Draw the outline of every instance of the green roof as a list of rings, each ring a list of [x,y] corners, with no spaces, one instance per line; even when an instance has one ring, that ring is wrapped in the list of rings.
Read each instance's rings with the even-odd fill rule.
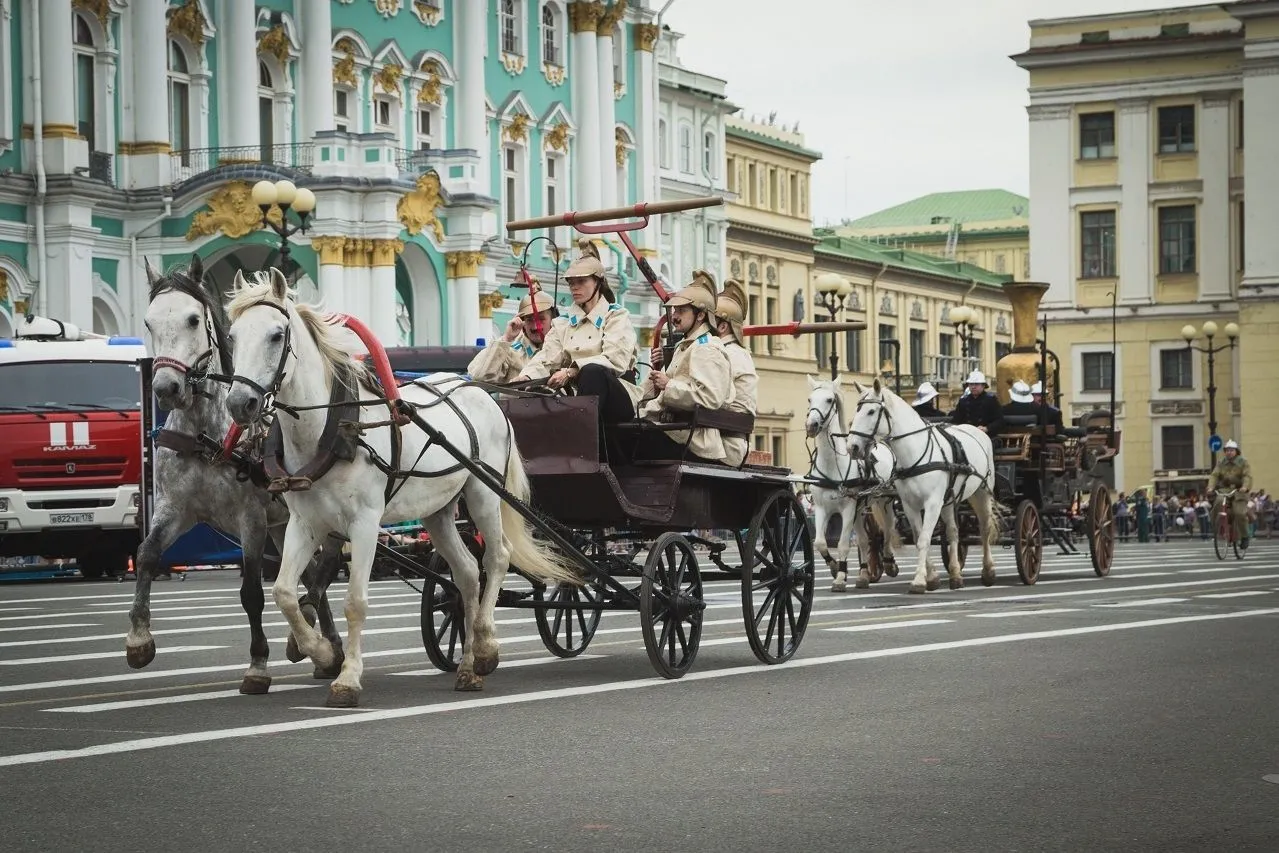
[[[815,150],[762,133],[744,128],[728,125],[725,132],[729,136],[734,136],[768,146],[804,156],[813,160],[822,160],[822,154]]]
[[[889,268],[951,279],[964,283],[975,281],[979,284],[998,288],[1002,283],[1014,280],[1012,275],[993,273],[978,266],[909,250],[889,247],[860,238],[835,236],[825,229],[814,232],[821,242],[814,248],[815,253],[838,256],[877,265],[888,264]]]
[[[846,223],[844,227],[859,229],[898,227],[905,229],[939,224],[933,220],[942,216],[952,222],[990,222],[1029,217],[1029,201],[1026,197],[1001,189],[933,193]]]

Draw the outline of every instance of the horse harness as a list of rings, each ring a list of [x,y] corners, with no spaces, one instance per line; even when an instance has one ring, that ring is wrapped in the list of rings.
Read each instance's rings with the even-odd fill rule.
[[[944,500],[946,504],[953,503],[957,496],[956,487],[960,480],[977,473],[969,462],[958,437],[947,431],[947,426],[925,423],[921,428],[893,436],[891,418],[882,400],[863,400],[858,403],[857,409],[869,404],[880,405],[875,424],[870,433],[851,431],[850,435],[876,442],[881,422],[888,424],[887,443],[892,443],[920,433],[927,433],[928,441],[920,455],[914,463],[903,468],[898,466],[896,453],[894,457],[894,468],[887,485],[898,479],[905,479],[940,471],[949,475]],[[943,459],[935,461],[931,459],[934,450],[939,451]],[[939,435],[946,440],[944,445],[938,440]],[[947,459],[947,448],[952,458]]]

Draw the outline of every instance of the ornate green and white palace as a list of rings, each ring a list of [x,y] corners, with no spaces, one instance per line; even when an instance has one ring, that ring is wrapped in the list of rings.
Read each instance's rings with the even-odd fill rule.
[[[279,256],[280,237],[262,226],[249,190],[257,180],[287,180],[312,189],[318,201],[307,231],[290,238],[301,298],[361,317],[386,344],[466,344],[492,336],[521,296],[508,288],[518,261],[501,225],[507,220],[658,198],[656,40],[660,29],[648,0],[195,0],[0,0],[0,336],[12,334],[15,314],[30,310],[104,333],[140,334],[147,295],[142,256],[167,266],[198,252],[217,282],[228,287],[236,269],[259,269]],[[656,319],[656,301],[619,248],[602,252],[620,295],[644,327]],[[528,251],[532,267],[549,290],[554,264],[568,265],[571,243],[567,229],[558,229],[559,257],[541,240]],[[640,231],[641,246],[654,255],[657,237]]]

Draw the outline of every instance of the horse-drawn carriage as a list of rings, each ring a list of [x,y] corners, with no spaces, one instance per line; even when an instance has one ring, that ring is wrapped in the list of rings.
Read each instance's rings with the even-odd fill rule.
[[[167,404],[184,411],[187,442],[170,436],[170,445],[194,449],[164,457],[172,471],[188,467],[160,500],[161,526],[139,552],[139,584],[127,648],[131,666],[146,666],[156,653],[149,627],[149,581],[158,547],[192,521],[182,509],[211,467],[234,493],[218,503],[243,510],[217,521],[222,528],[248,537],[242,595],[253,632],[252,661],[241,692],[266,692],[270,683],[261,626],[261,541],[286,523],[271,516],[284,498],[288,514],[274,599],[290,623],[289,659],[313,658],[317,677],[332,677],[330,705],[357,705],[362,667],[358,642],[367,604],[366,586],[374,559],[422,580],[422,635],[427,655],[438,668],[458,672],[457,689],[479,689],[499,659],[492,615],[495,605],[532,610],[544,645],[555,655],[572,658],[587,649],[606,611],[638,610],[647,654],[658,673],[675,679],[690,670],[698,651],[707,606],[695,532],[708,528],[735,531],[741,565],[726,565],[726,546],[715,542],[708,559],[738,579],[747,640],[758,660],[775,664],[793,657],[804,636],[814,596],[813,540],[786,468],[627,457],[602,461],[598,401],[536,389],[490,386],[447,372],[404,381],[368,328],[351,316],[319,314],[294,302],[278,270],[237,281],[227,319],[196,263],[186,276],[152,276],[152,305],[148,315]],[[723,202],[717,198],[554,218],[585,231],[616,230],[663,301],[669,297],[623,231],[645,226],[650,214]],[[706,427],[750,435],[752,416],[697,409],[679,423],[628,422],[609,429],[674,431]],[[345,541],[351,581],[345,602],[350,645],[343,649],[323,592],[334,576],[333,537]],[[430,537],[399,545],[386,542],[384,525],[418,520]],[[338,340],[340,325],[363,340],[369,368],[357,364]],[[796,334],[817,329],[794,327],[764,327],[764,334]],[[602,226],[580,224],[627,215],[639,220]],[[227,322],[237,329],[234,357],[227,342]],[[321,545],[328,558],[302,569]],[[298,581],[306,580],[307,596],[296,597]],[[364,457],[371,465],[337,465]]]

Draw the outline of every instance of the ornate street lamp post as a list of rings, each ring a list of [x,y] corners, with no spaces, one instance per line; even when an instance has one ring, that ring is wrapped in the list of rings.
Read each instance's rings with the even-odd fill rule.
[[[833,273],[823,273],[816,278],[815,285],[817,296],[815,300],[816,306],[825,310],[831,323],[838,322],[838,316],[845,308],[845,299],[853,290],[851,283],[843,276]],[[833,330],[830,334],[830,344],[828,358],[831,380],[837,379],[838,371],[837,339]]]
[[[1197,345],[1193,343],[1199,332],[1193,325],[1186,324],[1181,331],[1188,351],[1198,351],[1208,355],[1208,396],[1209,404],[1208,425],[1210,436],[1217,436],[1217,425],[1215,399],[1217,389],[1215,383],[1215,353],[1235,349],[1239,333],[1239,326],[1233,322],[1227,323],[1223,330],[1229,340],[1227,344],[1213,346],[1213,340],[1219,330],[1216,322],[1209,320],[1202,324],[1202,333],[1207,341],[1206,345]],[[1210,446],[1212,466],[1215,470],[1217,458],[1216,444]]]
[[[969,356],[969,343],[972,338],[977,316],[977,312],[970,307],[962,304],[950,309],[949,318],[955,328],[955,332],[961,343],[961,357],[966,360]]]
[[[280,237],[281,268],[285,275],[289,274],[290,258],[289,237],[296,233],[307,233],[308,220],[315,208],[316,200],[314,193],[308,188],[297,188],[291,181],[283,180],[273,182],[264,180],[256,183],[252,189],[252,200],[261,210],[263,224],[273,230]],[[272,205],[279,205],[282,215],[279,224],[272,222],[267,216]],[[291,223],[288,216],[290,209],[297,216],[297,224]]]

